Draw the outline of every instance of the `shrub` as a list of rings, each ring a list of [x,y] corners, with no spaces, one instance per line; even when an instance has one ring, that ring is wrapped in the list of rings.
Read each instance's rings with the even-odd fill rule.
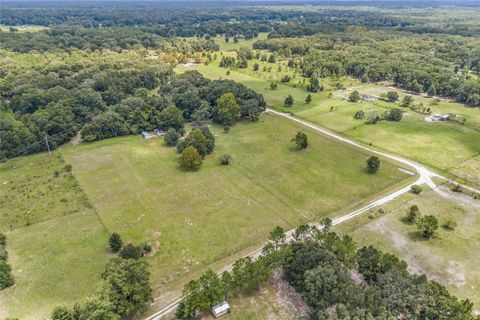
[[[221,165],[229,165],[232,160],[232,158],[229,154],[225,154],[220,157],[219,161]]]
[[[6,261],[8,258],[8,253],[5,247],[6,246],[0,246],[0,260],[2,260]]]
[[[310,94],[308,95],[307,96],[305,102],[305,103],[310,104],[312,100],[312,96]]]
[[[410,190],[411,192],[412,193],[417,195],[421,194],[423,190],[421,186],[417,185],[412,185]]]
[[[152,251],[152,247],[151,244],[147,243],[143,243],[141,246],[142,250],[142,256],[151,252]]]
[[[417,226],[419,230],[423,236],[424,237],[428,239],[432,237],[437,229],[438,229],[438,221],[436,217],[432,215],[428,215],[418,219],[417,224]]]
[[[412,205],[409,209],[408,213],[407,214],[407,218],[406,216],[407,221],[411,223],[415,223],[420,216],[420,211],[417,205]]]
[[[230,127],[229,126],[225,126],[223,129],[224,131],[224,133],[228,133],[230,131]]]
[[[0,290],[4,289],[11,286],[15,283],[15,281],[11,273],[11,268],[9,264],[5,261],[4,260],[0,260]]]
[[[109,239],[109,243],[111,251],[115,253],[119,251],[122,247],[123,246],[123,242],[120,235],[117,233],[112,233]]]
[[[414,100],[412,96],[405,96],[402,101],[401,106],[406,107],[407,107],[411,106]]]
[[[284,103],[284,105],[288,107],[291,107],[294,103],[294,101],[293,96],[289,95],[285,98]]]
[[[64,170],[67,172],[71,172],[72,170],[72,165],[68,164],[66,166],[65,164]]]
[[[123,247],[119,254],[122,258],[127,259],[134,259],[136,260],[142,257],[143,253],[143,248],[140,246],[136,246],[130,243]]]
[[[180,158],[179,161],[181,168],[187,171],[193,171],[197,170],[201,167],[202,163],[202,158],[196,148],[192,146],[188,146],[183,150]]]
[[[399,96],[397,92],[393,91],[389,91],[387,94],[387,99],[392,102],[394,102],[398,100],[399,98]]]
[[[462,192],[462,187],[458,184],[454,184],[451,188],[452,191],[457,192]]]
[[[301,132],[297,132],[295,136],[291,141],[295,142],[298,150],[302,150],[308,147],[308,139],[305,133]]]
[[[403,112],[401,109],[397,108],[391,108],[386,118],[390,121],[397,121],[397,122],[401,120],[403,116]]]
[[[179,138],[179,134],[177,132],[174,128],[169,128],[166,133],[164,137],[164,141],[167,146],[176,146],[178,142]]]
[[[281,79],[280,81],[283,83],[286,83],[291,81],[291,76],[289,75],[284,75]]]
[[[457,223],[455,221],[451,220],[447,220],[443,225],[444,228],[448,230],[452,230],[452,231],[457,227]]]
[[[380,160],[379,158],[375,156],[372,156],[367,159],[367,171],[372,174],[377,172],[380,166]]]
[[[360,96],[359,92],[355,90],[355,91],[352,92],[349,96],[348,100],[351,102],[358,102],[360,100]]]
[[[365,114],[363,110],[360,110],[356,112],[354,116],[355,119],[363,119]]]

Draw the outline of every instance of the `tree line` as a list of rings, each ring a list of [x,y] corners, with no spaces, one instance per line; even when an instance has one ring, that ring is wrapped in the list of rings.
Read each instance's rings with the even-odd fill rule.
[[[15,284],[15,280],[12,274],[12,269],[10,265],[7,260],[8,260],[8,252],[6,248],[7,242],[7,238],[4,234],[0,233],[0,290],[10,287]]]
[[[117,53],[113,52],[88,52],[76,50],[68,54],[62,53],[40,54],[36,53],[22,54],[7,52],[0,58],[3,80],[0,84],[0,91],[2,95],[0,102],[0,158],[4,159],[39,151],[46,150],[46,138],[53,149],[68,141],[79,132],[85,141],[94,141],[112,137],[156,129],[168,130],[172,128],[183,135],[182,131],[185,122],[192,121],[201,122],[211,120],[224,125],[231,125],[240,118],[256,120],[266,105],[262,96],[242,85],[230,80],[218,80],[210,81],[197,72],[193,71],[176,76],[170,66],[152,59],[143,59],[141,55],[135,51]],[[231,93],[238,107],[230,110],[216,101],[226,93]]]
[[[218,275],[210,269],[198,279],[190,281],[184,288],[182,299],[176,314],[178,319],[193,319],[196,315],[209,312],[210,308],[221,301],[233,299],[240,295],[252,295],[266,283],[272,271],[279,268],[283,270],[284,277],[301,295],[306,304],[310,307],[310,315],[312,319],[434,319],[442,320],[459,319],[479,319],[472,314],[473,305],[468,299],[460,300],[448,292],[444,286],[434,281],[429,281],[425,275],[415,275],[408,272],[406,262],[389,253],[385,253],[372,246],[358,248],[358,244],[348,235],[339,235],[330,230],[332,221],[327,218],[322,221],[323,227],[319,229],[307,224],[299,226],[293,234],[293,240],[287,243],[285,231],[280,227],[274,228],[269,235],[269,242],[263,249],[263,254],[257,259],[246,257],[236,261],[231,272],[226,271]]]
[[[480,60],[477,49],[480,45],[478,38],[472,38],[442,35],[418,35],[401,32],[368,31],[368,32],[323,34],[303,39],[269,39],[256,41],[253,49],[269,50],[276,53],[280,56],[291,59],[298,65],[303,76],[308,77],[331,77],[352,76],[364,82],[391,81],[397,86],[416,93],[425,93],[431,96],[443,96],[453,98],[457,101],[472,106],[480,106],[480,79],[472,74],[480,72]]]

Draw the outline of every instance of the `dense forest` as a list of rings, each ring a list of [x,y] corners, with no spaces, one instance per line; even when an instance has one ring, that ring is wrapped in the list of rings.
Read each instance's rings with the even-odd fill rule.
[[[91,141],[148,130],[174,128],[178,130],[182,128],[184,121],[204,121],[212,119],[222,123],[222,119],[216,118],[216,100],[226,92],[234,94],[240,107],[238,116],[255,120],[266,106],[262,96],[240,84],[227,80],[210,81],[197,72],[188,72],[182,75],[176,76],[169,65],[150,59],[143,59],[141,55],[134,51],[121,53],[98,51],[89,53],[82,51],[75,51],[70,53],[30,54],[16,54],[3,52],[1,70],[3,77],[0,86],[3,97],[0,112],[0,121],[1,157],[8,158],[46,149],[45,139],[47,138],[52,148],[67,142],[80,131],[84,140]]]

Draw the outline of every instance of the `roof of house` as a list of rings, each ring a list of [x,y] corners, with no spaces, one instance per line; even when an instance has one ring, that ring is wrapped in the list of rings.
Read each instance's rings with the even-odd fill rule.
[[[223,302],[213,306],[212,308],[212,312],[216,314],[221,313],[228,310],[230,308],[229,304],[225,301],[223,301]]]

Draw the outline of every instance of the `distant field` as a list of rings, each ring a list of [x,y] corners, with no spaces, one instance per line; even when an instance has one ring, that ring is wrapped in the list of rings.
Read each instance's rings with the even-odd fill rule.
[[[480,171],[478,161],[480,150],[480,109],[467,108],[460,104],[442,100],[436,101],[432,98],[414,95],[415,103],[422,103],[434,113],[452,113],[457,115],[457,119],[467,119],[464,125],[455,121],[435,123],[424,122],[425,115],[405,109],[404,117],[400,122],[382,121],[374,125],[367,125],[364,120],[354,120],[353,115],[360,110],[367,112],[375,110],[381,115],[393,107],[399,107],[397,103],[393,103],[380,100],[373,102],[363,101],[355,103],[347,102],[346,97],[354,88],[362,94],[380,95],[392,90],[397,91],[402,99],[405,93],[386,84],[363,84],[349,78],[333,79],[319,79],[328,92],[312,94],[313,102],[307,105],[304,101],[308,93],[304,88],[305,84],[299,75],[288,84],[279,83],[276,90],[269,89],[271,81],[278,80],[286,73],[293,75],[293,71],[286,67],[284,62],[273,64],[258,62],[262,65],[270,65],[273,71],[263,71],[253,72],[252,67],[255,62],[251,61],[247,69],[238,69],[230,70],[230,75],[226,75],[227,69],[218,67],[218,63],[212,63],[207,66],[199,65],[194,67],[208,77],[214,79],[220,78],[231,79],[244,84],[263,94],[270,106],[280,110],[289,112],[361,142],[421,162],[447,174],[452,174],[460,178],[462,182],[480,185]],[[283,101],[288,94],[293,96],[295,102],[292,107],[283,107]],[[339,83],[346,89],[334,90],[335,83]],[[280,63],[282,72],[275,71]],[[178,72],[183,72],[185,68],[178,67]]]
[[[268,33],[259,33],[257,37],[252,39],[246,40],[242,37],[239,38],[237,43],[234,42],[234,38],[232,37],[229,38],[229,42],[226,42],[224,37],[223,36],[219,36],[213,37],[212,38],[220,47],[221,52],[222,51],[231,51],[242,48],[242,47],[247,48],[251,48],[254,42],[268,38],[267,37]],[[187,37],[183,39],[191,40],[196,39],[196,37]]]
[[[43,26],[25,25],[21,25],[23,26],[14,26],[12,27],[18,30],[18,31],[15,32],[37,32],[48,28]],[[0,30],[3,32],[10,32],[10,26],[0,25]]]
[[[13,287],[0,291],[0,318],[38,319],[48,316],[54,306],[65,303],[70,304],[94,292],[99,282],[99,277],[107,261],[107,232],[72,175],[65,170],[66,164],[58,154],[54,153],[50,156],[44,153],[26,157],[14,159],[0,165],[0,231],[5,233],[8,238],[9,261],[12,266],[16,282]]]
[[[214,126],[213,130],[216,137],[216,149],[214,154],[208,156],[200,172],[186,173],[179,170],[177,162],[178,156],[175,149],[164,147],[161,139],[145,141],[136,136],[111,139],[95,143],[64,147],[62,152],[69,163],[73,165],[73,172],[109,230],[119,232],[128,241],[153,243],[154,254],[151,258],[153,281],[159,291],[166,291],[168,287],[191,277],[191,272],[198,272],[210,264],[263,241],[267,232],[277,225],[290,228],[306,221],[316,221],[340,209],[354,204],[406,178],[394,165],[384,162],[379,173],[375,175],[364,173],[365,161],[369,155],[313,133],[286,120],[275,116],[263,115],[259,123],[243,122],[234,126],[228,134],[223,133],[223,128]],[[295,151],[291,139],[299,129],[308,133],[310,144],[309,150],[302,152]],[[233,165],[220,167],[217,158],[225,152],[233,156]]]
[[[475,308],[480,311],[480,258],[477,253],[480,249],[480,202],[462,194],[454,193],[445,189],[443,191],[450,199],[431,191],[419,196],[405,195],[384,207],[386,215],[373,220],[368,219],[367,215],[357,218],[335,228],[340,232],[348,232],[362,245],[372,244],[382,249],[393,253],[407,261],[411,271],[425,273],[430,279],[442,283],[454,294],[462,298],[468,298],[475,304]],[[415,226],[402,221],[408,209],[413,204],[417,204],[422,214],[433,214],[438,218],[440,225],[449,219],[455,220],[459,224],[454,231],[447,231],[440,226],[437,237],[427,241],[417,236]]]

